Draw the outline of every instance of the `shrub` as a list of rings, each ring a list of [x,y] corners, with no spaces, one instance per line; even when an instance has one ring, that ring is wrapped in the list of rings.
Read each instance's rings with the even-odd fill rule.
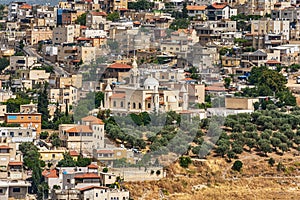
[[[191,165],[192,161],[190,157],[183,156],[182,155],[179,159],[180,166],[184,168],[187,168],[189,165],[190,163]]]
[[[235,161],[232,167],[232,170],[240,172],[241,168],[242,169],[243,164],[240,160],[236,160],[238,161]]]
[[[107,173],[108,172],[108,168],[104,167],[106,168],[103,168],[102,172]]]

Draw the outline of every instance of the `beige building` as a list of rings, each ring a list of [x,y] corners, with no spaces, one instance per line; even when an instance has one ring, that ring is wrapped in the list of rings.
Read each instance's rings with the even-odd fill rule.
[[[112,11],[124,11],[125,9],[125,12],[128,8],[128,0],[113,0],[112,3]]]
[[[59,132],[60,136],[63,141],[64,145],[69,149],[77,149],[75,150],[81,149],[83,152],[92,153],[93,149],[103,148],[104,146],[104,125],[103,121],[93,116],[88,116],[81,119],[83,125],[73,125],[75,124],[61,125],[59,127]]]
[[[259,102],[259,99],[257,98],[248,98],[230,97],[226,97],[225,100],[225,107],[226,109],[243,110],[254,110],[254,105],[252,105],[256,102]]]
[[[74,25],[65,25],[67,26],[59,27],[55,27],[53,30],[53,35],[52,40],[53,44],[70,43],[74,42],[75,32],[75,30]]]
[[[16,98],[16,94],[15,96],[12,91],[7,91],[4,90],[0,91],[0,102],[5,102],[9,99],[13,98],[14,100]]]
[[[268,19],[266,20],[252,20],[251,23],[251,34],[267,34],[272,33],[277,34],[281,34],[286,37],[282,38],[285,40],[289,40],[290,38],[290,22],[286,20],[274,20]]]
[[[97,29],[101,28],[102,25],[103,27],[106,22],[106,18],[107,14],[104,12],[89,12],[88,14],[87,12],[86,19],[86,26]]]
[[[58,77],[57,82],[56,84],[58,88],[64,88],[71,85],[77,88],[81,88],[82,86],[82,74],[74,74],[69,77]]]
[[[102,163],[104,163],[109,166],[113,166],[114,161],[118,160],[119,159],[126,158],[126,162],[130,163],[135,164],[134,155],[133,151],[125,148],[104,148],[102,149],[94,149],[93,152],[93,158],[101,162]]]
[[[66,86],[63,88],[51,88],[49,92],[50,98],[50,102],[54,103],[59,102],[60,104],[64,104],[68,103],[69,106],[77,104],[78,98],[77,99],[78,93],[77,95],[78,90],[76,87],[69,85],[70,86]]]
[[[82,60],[84,64],[85,63],[90,63],[96,60],[96,47],[90,46],[82,46],[78,47],[78,60]]]
[[[29,46],[30,45],[38,44],[39,41],[47,40],[51,40],[53,35],[52,32],[53,34],[52,30],[48,29],[35,29],[27,31],[26,32],[26,42]]]
[[[10,58],[10,70],[14,71],[17,70],[27,70],[36,66],[38,66],[37,63],[37,57],[31,56],[13,56],[11,57]],[[22,73],[21,76],[23,79]]]

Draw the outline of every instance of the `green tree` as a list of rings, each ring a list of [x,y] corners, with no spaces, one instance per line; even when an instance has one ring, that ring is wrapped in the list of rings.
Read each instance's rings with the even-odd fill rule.
[[[76,164],[76,166],[81,167],[85,167],[91,164],[91,159],[89,158],[83,158],[82,156],[78,156]]]
[[[31,142],[25,142],[21,144],[20,143],[19,150],[22,152],[23,156],[24,166],[31,170],[32,170],[32,178],[31,176],[32,184],[32,189],[33,193],[38,194],[38,198],[41,198],[41,194],[38,193],[39,189],[38,188],[39,186],[42,182],[42,172],[40,159],[40,155],[38,151],[38,148]]]
[[[42,128],[48,128],[49,111],[48,108],[49,103],[48,96],[48,88],[49,84],[46,82],[42,88],[40,90],[38,94],[38,112],[42,114]]]
[[[53,147],[60,147],[62,144],[62,142],[60,138],[58,133],[53,133],[49,138],[50,141]]]
[[[263,152],[264,152],[267,157],[267,153],[273,152],[272,151],[272,149],[270,145],[270,141],[265,139],[260,139],[258,142],[259,149]]]
[[[2,58],[0,58],[0,72],[6,68],[8,66],[9,66],[10,63],[8,59],[4,57]]]
[[[115,11],[116,12],[111,12],[113,13],[108,14],[106,19],[109,21],[113,21],[114,22],[119,20],[120,18],[120,17],[119,13]]]
[[[232,167],[232,170],[240,172],[243,166],[243,165],[242,161],[238,160],[236,161],[235,161]]]
[[[175,19],[171,24],[169,28],[173,30],[183,29],[187,29],[189,25],[189,20],[185,18],[181,18],[179,19]]]
[[[231,82],[231,78],[226,77],[224,80],[224,84],[225,88],[227,88],[228,89],[230,85]]]
[[[181,167],[186,168],[192,163],[192,161],[190,157],[182,156],[179,158],[179,163]]]
[[[63,156],[64,158],[58,162],[57,166],[60,167],[75,167],[76,165],[76,161],[74,161],[71,155],[67,152],[63,154]]]
[[[107,173],[108,172],[108,168],[106,167],[104,168],[103,168],[102,172]]]
[[[50,134],[46,131],[44,131],[40,133],[40,139],[47,139],[49,135]]]
[[[268,159],[268,162],[269,166],[273,167],[275,163],[275,160],[273,158],[269,158],[271,159]]]
[[[86,23],[86,17],[87,13],[84,13],[78,17],[77,18],[75,21],[76,24],[84,25],[85,27]]]

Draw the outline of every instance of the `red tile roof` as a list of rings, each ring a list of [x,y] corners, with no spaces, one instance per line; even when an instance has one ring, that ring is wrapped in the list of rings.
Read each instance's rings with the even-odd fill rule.
[[[282,63],[276,60],[269,60],[265,62],[267,63],[265,64],[280,64]]]
[[[128,9],[124,8],[120,8],[117,10],[124,11],[128,11]]]
[[[70,156],[79,156],[79,153],[78,152],[74,150],[70,150],[69,152]]]
[[[98,174],[93,173],[86,173],[82,174],[79,174],[75,175],[75,179],[86,179],[84,178],[91,179],[100,179],[100,176],[96,175]]]
[[[89,169],[98,169],[98,165],[95,164],[91,164],[87,166]]]
[[[83,191],[93,189],[95,188],[100,189],[108,189],[108,187],[100,186],[86,186],[88,187],[81,188],[78,190]]]
[[[78,133],[82,132],[87,133],[91,133],[93,132],[90,128],[89,126],[82,125],[78,125],[74,127],[67,130],[66,132],[69,133]]]
[[[24,4],[19,7],[21,9],[32,9],[32,6],[28,4]]]
[[[228,4],[224,2],[225,3],[213,3],[212,6],[213,7],[216,9],[221,9],[225,8]]]
[[[87,29],[87,26],[82,25],[81,24],[80,29]]]
[[[106,12],[89,12],[94,16],[107,16]]]
[[[11,161],[7,164],[10,166],[22,166],[23,164],[23,162]]]
[[[197,10],[204,11],[205,10],[207,6],[203,5],[204,6],[197,6],[189,5],[185,8],[188,10]]]
[[[58,178],[58,177],[56,169],[54,169],[47,171],[48,170],[44,170],[42,173],[43,176],[47,178]]]
[[[113,154],[113,151],[111,150],[103,149],[101,150],[97,150],[97,153],[108,154]]]
[[[140,25],[142,23],[138,21],[134,21],[133,24],[138,25]]]
[[[125,98],[126,94],[125,96],[125,93],[114,93],[114,95],[113,93],[111,97],[110,95],[110,98]]]
[[[113,63],[115,64],[111,64],[108,68],[115,69],[131,69],[132,67],[132,66],[120,63]]]
[[[208,86],[204,88],[206,89],[204,90],[209,91],[226,91],[225,87],[213,86]]]
[[[12,148],[6,145],[2,145],[1,144],[0,149],[10,149]]]
[[[90,122],[94,124],[104,124],[104,122],[100,119],[94,116],[88,116],[81,119],[83,122]]]

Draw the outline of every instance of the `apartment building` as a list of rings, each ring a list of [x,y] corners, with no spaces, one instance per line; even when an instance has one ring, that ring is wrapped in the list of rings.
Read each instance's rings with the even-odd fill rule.
[[[95,12],[89,11],[91,12],[87,13],[86,18],[86,26],[92,28],[97,29],[101,29],[102,31],[104,27],[103,26],[106,22],[106,18],[107,14],[104,12]]]
[[[29,128],[35,130],[37,133],[38,135],[41,131],[41,113],[6,113],[5,116],[5,123],[10,124],[18,124],[22,127]]]
[[[53,31],[47,28],[42,28],[44,29],[34,29],[26,31],[26,43],[29,45],[33,45],[38,44],[39,41],[47,40],[51,40],[53,36]]]
[[[288,21],[276,20],[272,20],[268,19],[266,20],[252,20],[251,23],[251,34],[263,34],[265,35],[271,33],[278,34],[282,34],[285,38],[283,39],[288,40],[290,39],[290,22]]]
[[[104,123],[99,119],[93,116],[88,116],[81,119],[82,121],[82,125],[60,125],[59,128],[59,132],[60,136],[63,141],[64,145],[69,149],[80,149],[85,152],[92,153],[93,149],[102,148],[104,147]]]
[[[52,40],[53,44],[69,43],[73,43],[74,41],[75,34],[75,30],[74,25],[65,25],[67,26],[59,27],[55,27],[53,30],[53,35]]]
[[[31,56],[11,56],[10,59],[10,70],[14,71],[19,70],[25,70],[30,69],[36,66],[38,66],[37,61],[37,57]]]
[[[104,148],[100,149],[94,149],[93,152],[93,158],[102,163],[104,163],[109,166],[113,166],[115,161],[119,159],[126,158],[126,162],[130,163],[135,164],[136,160],[134,158],[134,152],[125,148]]]
[[[206,12],[208,13],[206,13],[208,20],[215,20],[230,19],[231,16],[237,15],[237,9],[234,9],[230,7],[227,3],[218,3],[216,2],[212,4],[208,6],[207,5]]]

